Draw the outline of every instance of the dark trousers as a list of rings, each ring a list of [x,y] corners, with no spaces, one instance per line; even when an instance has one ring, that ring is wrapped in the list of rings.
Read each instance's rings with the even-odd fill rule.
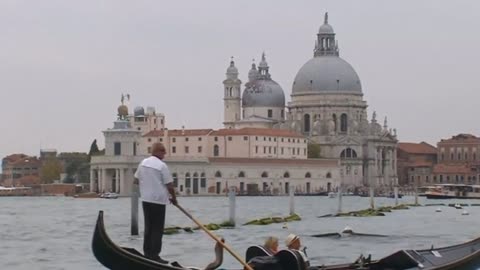
[[[158,259],[161,251],[162,245],[162,240],[164,229],[165,224],[165,220],[166,206],[164,205],[146,202],[142,202],[143,209],[144,215],[144,241],[143,248],[145,256],[151,259]]]

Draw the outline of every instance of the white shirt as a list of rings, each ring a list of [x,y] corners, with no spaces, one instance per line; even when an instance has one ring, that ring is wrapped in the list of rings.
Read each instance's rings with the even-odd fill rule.
[[[135,178],[139,179],[140,193],[140,199],[143,201],[152,203],[161,204],[165,205],[169,203],[169,193],[166,187],[167,184],[173,182],[171,175],[167,166],[164,162],[155,156],[151,156],[143,160],[139,165],[135,174]]]

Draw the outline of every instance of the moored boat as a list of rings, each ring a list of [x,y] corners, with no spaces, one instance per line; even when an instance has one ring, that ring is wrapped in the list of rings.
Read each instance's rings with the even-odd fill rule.
[[[321,270],[351,270],[355,269],[374,270],[385,270],[389,269],[402,270],[463,270],[478,269],[480,266],[480,237],[471,241],[462,244],[439,248],[433,248],[421,250],[401,250],[376,261],[372,261],[369,255],[367,258],[360,256],[355,262],[343,264],[327,266],[327,265],[308,267],[308,270],[316,269]],[[220,267],[223,258],[222,248],[217,243],[216,248],[216,260],[204,268],[186,268],[174,263],[170,264],[165,264],[150,260],[134,249],[121,247],[112,242],[105,231],[103,219],[103,211],[99,212],[92,242],[92,248],[94,255],[101,264],[110,269],[115,270],[171,270],[204,269],[212,270]],[[273,256],[276,264],[274,269],[291,270],[307,270],[307,266],[298,252],[289,250],[282,250]],[[253,249],[247,250],[247,259],[252,259],[258,256],[272,256],[260,249]]]
[[[451,184],[438,184],[429,187],[425,192],[425,196],[429,199],[450,199],[454,198],[459,199],[480,199],[480,185]]]

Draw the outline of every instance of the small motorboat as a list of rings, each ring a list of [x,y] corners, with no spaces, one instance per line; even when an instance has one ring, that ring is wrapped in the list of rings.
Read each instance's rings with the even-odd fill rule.
[[[116,193],[111,192],[107,192],[102,194],[101,193],[100,198],[109,199],[116,199],[118,198],[118,194]]]

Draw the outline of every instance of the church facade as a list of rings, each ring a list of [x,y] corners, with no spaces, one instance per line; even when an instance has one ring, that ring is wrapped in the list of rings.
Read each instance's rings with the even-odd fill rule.
[[[341,58],[335,32],[328,22],[328,14],[325,14],[324,23],[319,29],[315,43],[313,58],[306,62],[296,74],[291,93],[291,101],[286,104],[283,89],[273,80],[264,53],[258,67],[254,64],[248,73],[248,80],[242,95],[240,95],[241,82],[238,78],[238,71],[232,60],[227,70],[227,77],[224,82],[224,96],[225,118],[224,124],[226,128],[239,128],[247,126],[289,130],[303,134],[309,141],[320,146],[320,157],[325,158],[339,159],[341,164],[340,172],[345,185],[357,186],[362,185],[396,185],[398,181],[396,173],[397,163],[396,157],[397,141],[396,130],[388,127],[386,116],[381,126],[374,111],[369,120],[367,114],[367,103],[363,98],[363,92],[360,78],[354,69],[348,62]]]
[[[169,166],[178,192],[183,195],[225,194],[230,187],[241,193],[286,194],[292,188],[298,193],[314,193],[332,191],[341,186],[344,190],[362,186],[392,186],[397,184],[396,165],[396,151],[397,145],[396,130],[388,128],[386,118],[381,126],[374,111],[370,120],[367,116],[367,103],[364,99],[360,78],[350,64],[341,58],[335,34],[325,13],[325,21],[318,31],[313,56],[296,74],[290,95],[291,99],[287,104],[284,91],[272,76],[264,53],[258,66],[253,63],[243,90],[238,70],[232,58],[223,82],[224,120],[224,129],[185,129],[169,130],[165,124],[165,115],[156,113],[153,108],[148,108],[146,113],[142,107],[135,108],[133,114],[128,114],[128,108],[122,103],[118,110],[118,117],[113,129],[104,130],[106,151],[104,156],[93,157],[91,163],[91,190],[97,192],[116,192],[126,196],[130,194],[134,171],[141,160],[149,155],[152,143],[162,142],[167,148],[166,162]],[[317,158],[307,158],[308,145],[315,145],[320,149]]]

